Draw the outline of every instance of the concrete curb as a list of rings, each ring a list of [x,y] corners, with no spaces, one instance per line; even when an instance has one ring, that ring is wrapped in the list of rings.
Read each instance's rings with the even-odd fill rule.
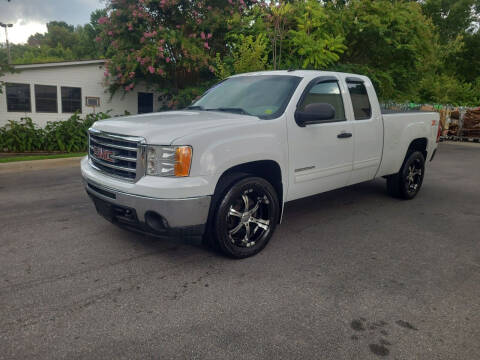
[[[23,161],[7,163],[0,163],[0,174],[19,172],[29,171],[33,171],[51,169],[65,167],[79,167],[80,160],[84,157],[74,157],[70,158],[66,158],[50,159],[41,160]]]

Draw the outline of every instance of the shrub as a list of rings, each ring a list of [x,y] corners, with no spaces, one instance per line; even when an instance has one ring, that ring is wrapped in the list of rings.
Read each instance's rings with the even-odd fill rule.
[[[31,118],[26,117],[17,122],[10,120],[7,125],[0,127],[0,150],[8,152],[60,151],[63,152],[79,152],[87,150],[88,142],[87,132],[88,128],[92,126],[95,121],[111,117],[106,113],[87,114],[83,119],[77,114],[72,115],[69,119],[64,121],[48,122],[44,129],[40,128],[33,122]]]

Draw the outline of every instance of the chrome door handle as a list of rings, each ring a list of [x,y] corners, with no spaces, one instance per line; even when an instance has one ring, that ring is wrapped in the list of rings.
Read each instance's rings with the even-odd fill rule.
[[[352,137],[352,133],[345,132],[341,132],[341,133],[337,135],[337,138],[348,138]]]

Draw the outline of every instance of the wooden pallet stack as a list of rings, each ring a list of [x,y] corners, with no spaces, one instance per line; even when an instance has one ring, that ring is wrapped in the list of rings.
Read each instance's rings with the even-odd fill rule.
[[[463,125],[459,135],[463,138],[471,139],[475,141],[480,139],[480,107],[474,109],[470,109],[466,111],[463,117]]]

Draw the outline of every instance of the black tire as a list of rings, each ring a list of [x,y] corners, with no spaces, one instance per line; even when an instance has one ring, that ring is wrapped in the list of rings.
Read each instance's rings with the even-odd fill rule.
[[[387,191],[391,196],[408,200],[413,199],[418,193],[422,185],[425,171],[425,159],[423,153],[416,151],[408,154],[399,172],[396,174],[387,177]]]
[[[269,182],[262,178],[249,176],[236,182],[231,186],[219,197],[214,207],[215,211],[212,218],[210,233],[217,248],[226,255],[237,259],[253,256],[264,248],[269,241],[277,225],[280,213],[278,196],[274,188]]]

